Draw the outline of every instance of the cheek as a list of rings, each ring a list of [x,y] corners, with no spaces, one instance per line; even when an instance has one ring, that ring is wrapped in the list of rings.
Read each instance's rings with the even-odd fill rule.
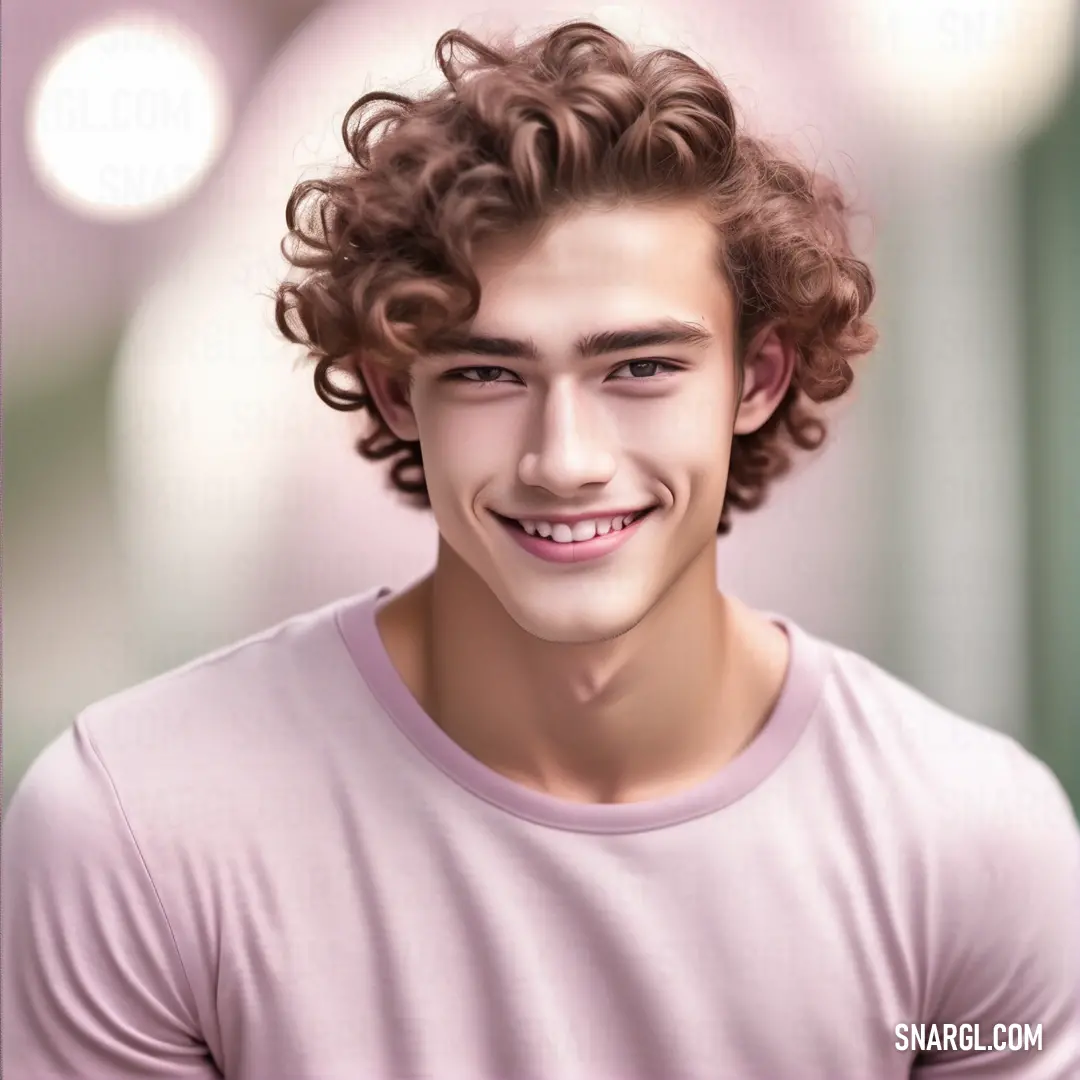
[[[723,390],[708,386],[688,387],[686,393],[642,403],[643,408],[625,411],[620,427],[624,447],[680,473],[693,475],[722,473],[730,448],[733,425]]]
[[[425,472],[431,494],[446,492],[450,495],[465,488],[476,489],[486,484],[506,463],[517,447],[516,439],[521,430],[521,424],[515,420],[510,410],[488,405],[473,407],[456,403],[452,405],[417,402],[415,412],[422,447]]]

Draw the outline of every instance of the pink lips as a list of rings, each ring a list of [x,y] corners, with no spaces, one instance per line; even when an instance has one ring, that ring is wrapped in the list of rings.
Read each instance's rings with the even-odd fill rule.
[[[503,527],[518,544],[531,554],[550,562],[569,563],[590,560],[609,554],[626,542],[650,515],[646,515],[617,531],[613,530],[602,536],[597,536],[590,540],[561,543],[536,535],[531,535],[518,525],[504,520],[499,520]]]

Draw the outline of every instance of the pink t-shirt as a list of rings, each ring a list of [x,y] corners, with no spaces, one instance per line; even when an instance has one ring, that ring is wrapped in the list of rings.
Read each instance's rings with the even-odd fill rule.
[[[455,745],[408,694],[383,649],[372,617],[384,589],[323,608],[90,707],[35,763],[15,796],[3,830],[3,1047],[5,1080],[215,1077],[248,1080],[890,1080],[906,1077],[1074,1080],[1080,1076],[1080,831],[1053,774],[1009,738],[951,715],[865,660],[778,618],[791,639],[791,666],[775,711],[752,745],[708,781],[677,795],[638,804],[576,805],[526,788],[490,770]]]

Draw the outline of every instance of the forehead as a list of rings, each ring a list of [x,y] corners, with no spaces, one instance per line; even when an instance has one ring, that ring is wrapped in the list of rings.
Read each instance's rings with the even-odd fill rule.
[[[556,344],[564,337],[619,325],[672,317],[701,323],[722,338],[731,329],[734,299],[719,267],[717,232],[698,209],[689,205],[629,206],[577,209],[559,216],[531,236],[504,237],[482,246],[475,266],[481,287],[481,304],[472,328],[479,331],[530,335]]]

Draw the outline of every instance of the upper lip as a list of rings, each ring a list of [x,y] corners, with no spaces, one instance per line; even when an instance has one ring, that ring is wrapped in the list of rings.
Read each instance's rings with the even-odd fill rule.
[[[531,521],[546,522],[550,524],[563,524],[572,525],[582,521],[589,521],[620,518],[632,514],[654,509],[657,504],[610,510],[602,510],[572,514],[552,514],[540,512],[517,515],[499,515],[518,521]]]

